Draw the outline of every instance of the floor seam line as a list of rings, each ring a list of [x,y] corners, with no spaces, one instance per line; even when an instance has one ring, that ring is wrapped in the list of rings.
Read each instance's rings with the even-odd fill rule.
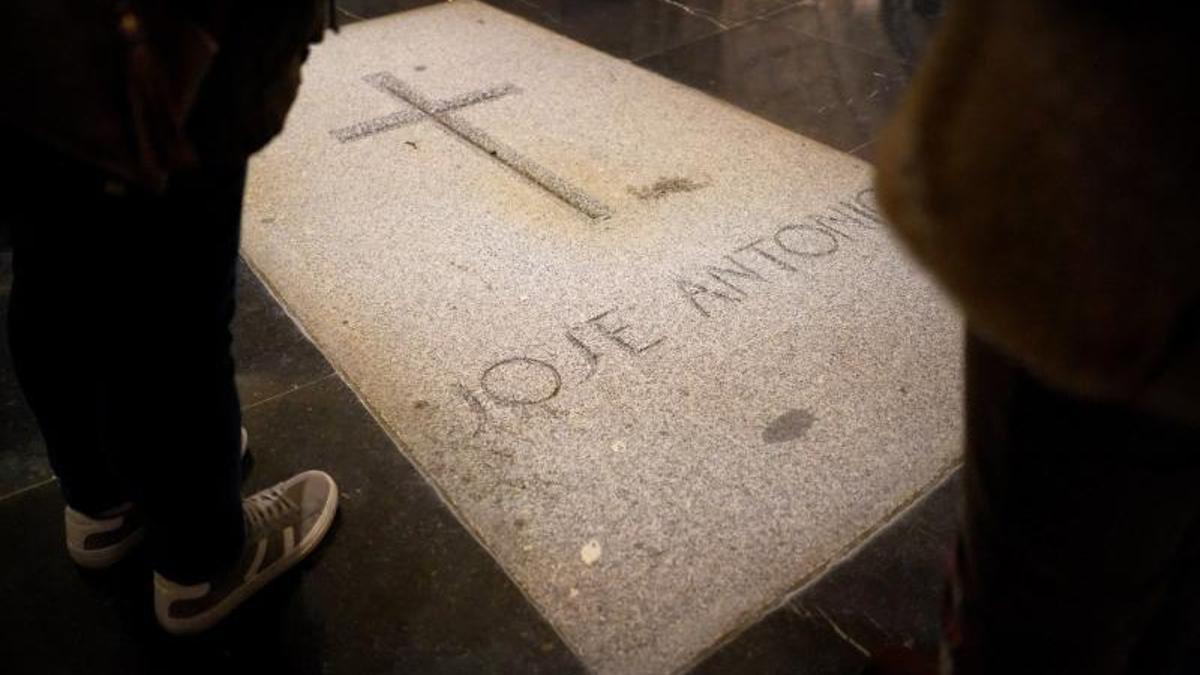
[[[329,372],[316,379],[294,386],[286,391],[278,393],[256,402],[247,405],[242,408],[240,412],[245,413],[264,405],[311,387],[337,375],[337,372],[331,368]]]
[[[643,54],[632,55],[622,60],[633,64],[655,73],[663,77],[674,80],[663,74],[645,67],[642,62],[697,44],[705,40],[719,36],[748,23],[748,22],[737,24],[697,36],[693,39],[656,51]],[[607,52],[603,53],[613,56]],[[694,88],[689,85],[683,85]]]
[[[755,23],[765,21],[774,16],[788,10],[804,6],[811,6],[809,0],[799,0],[765,13],[749,17],[726,24],[719,24],[721,30],[701,35],[689,40],[661,50],[637,56],[626,60],[637,65],[646,60],[667,54],[718,36],[745,28]],[[784,28],[794,33],[807,34],[800,31]],[[669,0],[663,0],[669,4],[677,4]]]
[[[0,495],[0,503],[17,497],[28,492],[35,490],[57,481],[56,476],[51,476],[51,477],[19,489],[4,495]]]
[[[690,15],[707,21],[723,30],[728,30],[729,27],[714,17],[693,8],[678,0],[661,0],[664,2],[681,10]]]
[[[817,605],[813,605],[816,611],[825,621],[832,630],[842,639],[867,658],[871,658],[872,653],[838,624],[821,608]]]
[[[835,46],[847,49],[875,58],[902,65],[910,69],[914,66],[912,62],[901,57],[885,55],[867,49],[854,44],[844,42],[811,32],[797,28],[793,28],[782,24],[781,28],[793,34],[806,37]]]
[[[367,17],[360,16],[353,13],[347,10],[339,4],[337,7],[337,11],[345,15],[353,20],[360,21],[364,21],[368,20]]]
[[[853,155],[876,142],[876,139],[872,138],[872,139],[867,141],[863,143],[858,146],[846,151],[847,154]]]

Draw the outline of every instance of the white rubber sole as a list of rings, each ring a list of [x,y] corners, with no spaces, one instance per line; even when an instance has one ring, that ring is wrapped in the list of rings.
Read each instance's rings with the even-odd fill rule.
[[[222,601],[203,614],[185,619],[171,619],[167,613],[166,607],[160,605],[157,597],[159,593],[170,594],[175,584],[155,573],[156,615],[160,626],[168,633],[179,636],[193,635],[208,630],[225,618],[259,590],[309,556],[322,541],[330,528],[337,512],[339,492],[336,482],[324,472],[308,471],[297,476],[307,476],[316,473],[321,474],[330,481],[332,488],[328,499],[308,537],[300,542],[290,555],[263,569],[254,577],[240,586]]]
[[[81,567],[96,570],[109,568],[121,561],[128,553],[144,539],[146,529],[142,528],[133,533],[117,544],[103,549],[91,550],[80,549],[69,545],[67,547],[69,555],[74,562]]]

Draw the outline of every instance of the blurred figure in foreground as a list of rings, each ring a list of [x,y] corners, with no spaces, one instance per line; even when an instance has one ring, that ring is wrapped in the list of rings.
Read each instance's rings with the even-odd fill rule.
[[[330,528],[337,506],[337,485],[323,472],[309,471],[243,500],[239,485],[245,444],[230,347],[241,209],[247,157],[278,132],[294,99],[309,43],[319,40],[331,16],[324,0],[233,3],[226,0],[124,0],[118,1],[10,0],[0,10],[8,35],[0,45],[0,83],[5,94],[0,123],[10,142],[7,217],[12,220],[14,278],[9,309],[9,332],[16,373],[45,439],[65,500],[66,550],[82,567],[103,568],[117,563],[145,536],[155,569],[154,600],[158,623],[174,634],[208,629],[268,582],[310,553]]]
[[[961,674],[1146,675],[1200,673],[1200,189],[1200,107],[1190,85],[1196,64],[1194,3],[1137,4],[1107,0],[953,0],[911,92],[880,149],[878,182],[881,201],[901,237],[959,303],[968,323],[966,503],[941,672]]]

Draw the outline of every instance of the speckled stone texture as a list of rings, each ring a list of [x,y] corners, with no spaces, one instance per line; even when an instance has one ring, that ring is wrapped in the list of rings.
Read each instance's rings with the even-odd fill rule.
[[[929,486],[958,460],[960,428],[960,332],[949,306],[901,253],[877,220],[867,164],[476,2],[460,1],[348,27],[316,49],[286,132],[252,163],[245,222],[244,253],[412,458],[591,669],[603,673],[665,673],[684,667],[727,636],[766,612]],[[605,207],[599,218],[560,196],[565,190]],[[419,99],[428,115],[388,93],[388,88]]]

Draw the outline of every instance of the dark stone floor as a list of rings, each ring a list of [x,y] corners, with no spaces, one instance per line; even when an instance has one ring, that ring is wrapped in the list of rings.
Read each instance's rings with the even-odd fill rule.
[[[246,489],[263,487],[304,468],[319,466],[336,475],[343,490],[342,514],[327,546],[217,630],[197,640],[169,639],[153,626],[147,561],[137,556],[109,574],[84,573],[72,565],[63,551],[61,504],[39,434],[16,385],[6,344],[0,339],[0,529],[8,538],[0,553],[0,673],[178,673],[258,668],[280,673],[569,673],[583,670],[568,648],[402,454],[254,276],[243,267],[235,332],[240,388],[256,461]],[[896,103],[935,21],[929,0],[489,0],[493,5],[705,92],[829,145],[869,159],[880,125]],[[953,477],[863,547],[780,608],[715,650],[695,670],[704,673],[854,674],[879,647],[904,644],[931,649],[935,644],[942,578],[953,540],[958,481]],[[340,0],[341,19],[349,23],[433,3],[415,0]],[[0,321],[11,281],[11,255],[0,251]]]
[[[62,500],[42,458],[41,442],[12,385],[10,362],[1,363],[5,424],[0,442],[4,466],[25,466],[24,486],[5,472],[5,492],[0,493],[0,529],[8,538],[0,554],[0,673],[113,673],[250,672],[249,667],[277,673],[566,673],[583,671],[576,659],[490,556],[467,531],[251,273],[243,267],[234,342],[241,372],[238,379],[254,463],[245,485],[247,492],[267,487],[305,468],[321,467],[337,477],[342,494],[337,525],[311,560],[234,615],[226,624],[199,639],[171,639],[156,628],[151,607],[151,571],[145,558],[135,557],[107,573],[85,573],[69,562],[63,545]]]
[[[938,647],[944,580],[953,549],[961,484],[956,473],[853,554],[785,604],[709,656],[695,671],[696,675],[753,674],[829,675],[856,674],[867,665],[869,655],[886,648],[908,647],[933,655]]]

